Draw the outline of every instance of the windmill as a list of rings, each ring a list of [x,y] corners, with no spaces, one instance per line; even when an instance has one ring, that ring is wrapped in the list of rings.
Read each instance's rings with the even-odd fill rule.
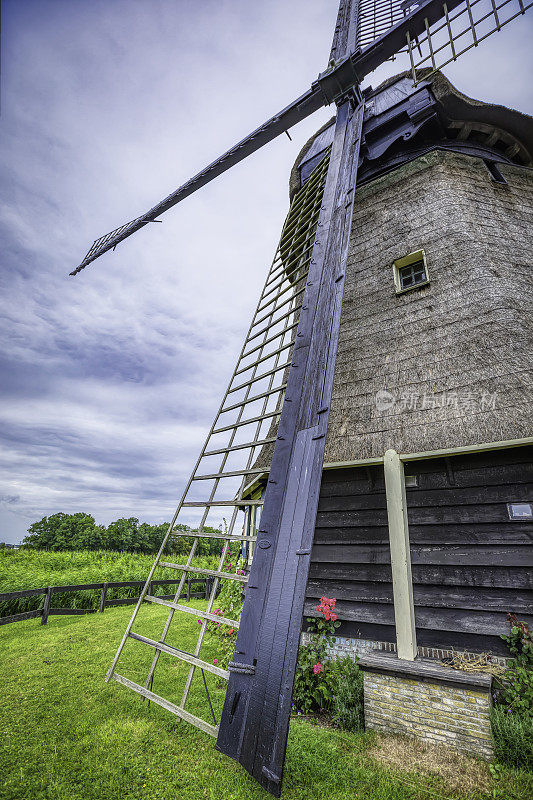
[[[419,81],[421,67],[429,67],[429,73],[451,62],[530,8],[520,0],[452,0],[445,4],[431,0],[342,0],[328,66],[308,91],[146,213],[96,240],[73,275],[177,203],[324,105],[336,104],[336,115],[332,143],[309,162],[310,176],[292,200],[279,245],[228,388],[107,676],[217,738],[217,748],[238,761],[272,794],[280,794],[296,659],[321,477],[335,363],[349,233],[351,228],[366,97],[359,87],[365,76],[399,52],[408,51],[414,84]],[[229,681],[220,723],[204,720],[185,708],[196,669]],[[211,621],[239,629],[234,657],[227,670],[201,659],[206,627]],[[152,691],[155,671],[162,653],[183,661],[189,668],[180,703],[173,703]],[[149,647],[154,654],[143,686],[115,671],[124,648],[131,640]],[[246,600],[240,621],[219,617],[213,609],[221,580],[246,584]],[[166,642],[175,613],[193,615],[200,620],[199,637],[192,653]],[[205,612],[178,603],[186,580],[191,574],[213,579]],[[163,605],[169,612],[162,633],[152,638],[133,630],[143,604]],[[249,576],[228,571],[224,566],[232,543],[255,548]],[[175,569],[181,576],[173,600],[157,598],[151,589],[159,567]],[[217,538],[224,542],[217,569],[194,565],[201,538]],[[193,540],[185,563],[172,563],[164,554],[169,542],[184,538]],[[229,524],[220,534],[206,529],[217,510],[229,509]],[[255,497],[249,487],[264,473],[268,474],[265,497]],[[182,512],[197,515],[194,532],[178,530]],[[261,465],[259,455],[263,447],[274,448],[270,466]],[[244,533],[238,533],[241,514],[245,514]]]

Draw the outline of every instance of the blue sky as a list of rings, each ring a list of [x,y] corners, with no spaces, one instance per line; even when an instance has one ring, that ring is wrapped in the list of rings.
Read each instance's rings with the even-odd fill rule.
[[[32,521],[56,512],[86,511],[105,523],[124,515],[156,523],[170,518],[225,388],[274,250],[288,204],[287,175],[302,144],[332,113],[327,108],[293,130],[293,143],[284,136],[163,216],[164,224],[147,227],[72,279],[68,276],[95,238],[140,214],[308,87],[327,62],[337,7],[336,0],[274,0],[264,3],[234,0],[6,0],[2,3],[1,174],[4,200],[0,214],[1,289],[0,420],[0,541],[19,541]],[[532,12],[444,71],[456,86],[467,95],[533,112],[530,84]],[[367,81],[374,85],[403,66],[389,63]]]

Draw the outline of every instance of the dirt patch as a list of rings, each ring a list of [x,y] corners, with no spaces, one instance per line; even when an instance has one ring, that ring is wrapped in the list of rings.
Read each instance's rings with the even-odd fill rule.
[[[464,755],[450,748],[426,743],[419,740],[403,737],[378,735],[375,744],[367,751],[368,755],[385,767],[405,772],[416,772],[423,775],[440,777],[450,790],[460,793],[469,794],[489,791],[491,786],[491,775],[487,764],[481,761]]]

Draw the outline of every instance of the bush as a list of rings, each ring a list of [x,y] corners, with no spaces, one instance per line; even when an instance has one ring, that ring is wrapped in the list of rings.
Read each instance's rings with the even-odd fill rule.
[[[512,657],[508,663],[508,668],[503,675],[499,677],[495,683],[495,698],[497,703],[503,705],[512,712],[524,716],[533,717],[533,636],[526,623],[518,620],[514,614],[508,614],[508,620],[511,625],[510,633],[501,637],[507,644]]]
[[[337,683],[337,671],[336,662],[327,659],[327,649],[336,628],[340,625],[334,612],[335,600],[322,597],[317,609],[322,614],[322,618],[306,618],[308,625],[308,631],[312,636],[311,642],[299,648],[292,699],[293,708],[305,713],[318,709],[330,709]]]
[[[354,660],[348,657],[336,661],[337,683],[335,688],[333,704],[333,719],[341,728],[349,731],[364,730],[363,685],[363,674]]]
[[[491,721],[494,744],[495,755],[498,761],[508,765],[533,769],[533,716],[515,713],[500,706],[495,706],[491,712]]]

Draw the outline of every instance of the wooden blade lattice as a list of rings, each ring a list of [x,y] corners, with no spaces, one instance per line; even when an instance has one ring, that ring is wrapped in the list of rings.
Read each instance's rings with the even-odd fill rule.
[[[407,47],[409,53],[414,84],[418,83],[471,49],[478,46],[481,42],[513,20],[524,14],[533,4],[518,0],[466,0],[449,12],[447,4],[443,4],[443,16],[437,23],[431,24],[425,19],[425,31],[416,38],[407,33]],[[416,71],[421,68],[428,68],[432,71],[418,76]]]
[[[402,20],[417,4],[415,0],[411,3],[407,0],[360,0],[359,4],[357,26],[357,45],[363,48],[371,44],[391,27]]]
[[[275,442],[275,424],[281,412],[288,368],[291,362],[293,346],[322,200],[329,162],[329,149],[306,183],[293,199],[278,248],[236,366],[223,400],[150,573],[107,676],[108,681],[113,679],[213,736],[217,735],[218,727],[185,710],[195,670],[202,669],[226,680],[230,673],[200,658],[208,622],[239,628],[239,620],[226,618],[213,614],[213,606],[222,581],[231,580],[246,584],[246,575],[225,571],[225,561],[232,542],[251,548],[256,539],[255,528],[262,503],[261,498],[250,499],[250,485],[269,469],[258,465],[261,449]],[[161,697],[152,690],[152,680],[162,652],[188,663],[189,669],[179,704]],[[144,686],[115,672],[125,646],[131,640],[152,647],[154,655]],[[175,612],[197,616],[201,624],[196,645],[191,654],[165,643]],[[150,638],[133,631],[133,626],[144,603],[164,605],[169,611],[161,636]],[[205,611],[178,603],[187,577],[201,575],[213,579]],[[151,594],[150,587],[155,571],[160,568],[171,568],[182,572],[173,600],[157,598]],[[217,569],[194,566],[194,558],[201,538],[223,540],[223,545]],[[192,538],[191,550],[184,564],[176,564],[164,554],[175,538]],[[195,515],[194,530],[190,532],[177,529],[179,525],[189,521]],[[229,524],[221,525],[223,513],[230,507],[231,513]],[[203,529],[220,526],[220,533]]]

